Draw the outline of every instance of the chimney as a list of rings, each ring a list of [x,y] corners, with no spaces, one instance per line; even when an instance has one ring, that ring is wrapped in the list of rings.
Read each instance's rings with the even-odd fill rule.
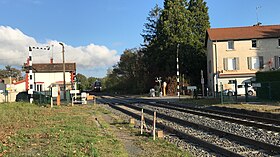
[[[252,25],[255,26],[261,26],[263,24],[261,22],[257,22],[259,23]]]
[[[50,64],[53,64],[53,58],[50,58]]]

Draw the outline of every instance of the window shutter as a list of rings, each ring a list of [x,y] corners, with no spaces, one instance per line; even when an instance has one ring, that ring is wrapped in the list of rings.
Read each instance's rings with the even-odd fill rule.
[[[279,67],[279,56],[274,56],[275,68],[276,69],[280,68]]]
[[[224,70],[228,70],[228,59],[227,58],[223,58],[223,60]]]
[[[252,58],[251,57],[247,57],[248,69],[252,69]]]
[[[235,60],[236,63],[234,64],[236,65],[235,70],[239,70],[239,57],[236,57]]]
[[[264,65],[263,56],[259,56],[259,63],[260,67],[258,68],[263,69],[264,67]]]

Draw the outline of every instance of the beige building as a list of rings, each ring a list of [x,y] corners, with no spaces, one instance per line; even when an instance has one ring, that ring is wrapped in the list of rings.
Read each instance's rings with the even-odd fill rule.
[[[214,94],[215,91],[219,91],[218,84],[223,83],[227,89],[227,86],[231,80],[236,80],[238,84],[243,84],[246,82],[251,82],[254,77],[256,72],[260,70],[271,70],[279,68],[280,58],[280,25],[276,25],[262,26],[259,25],[255,26],[242,27],[224,28],[211,28],[207,30],[206,40],[207,52],[207,62],[208,86],[210,94]]]

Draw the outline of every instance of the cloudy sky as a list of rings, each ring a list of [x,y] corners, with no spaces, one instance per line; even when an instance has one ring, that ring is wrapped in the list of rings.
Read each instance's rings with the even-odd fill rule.
[[[62,47],[57,40],[48,40],[44,43],[39,43],[32,37],[26,35],[18,29],[7,26],[0,26],[0,56],[2,56],[0,60],[1,64],[6,65],[22,65],[26,60],[28,56],[28,49],[30,45],[32,48],[33,60],[34,63],[44,63],[49,62],[51,57],[54,58],[54,62],[62,62]],[[68,62],[76,62],[80,69],[88,69],[88,67],[100,68],[113,65],[119,60],[119,56],[115,50],[109,50],[106,46],[90,44],[85,46],[74,47],[65,43],[65,60]],[[45,48],[47,46],[51,46],[49,51],[45,50],[37,49],[37,47],[41,48]],[[33,49],[34,45],[36,49]]]
[[[65,43],[65,58],[66,62],[77,62],[77,72],[87,76],[100,77],[106,76],[107,69],[110,68],[118,62],[121,54],[125,49],[139,47],[142,42],[141,33],[149,11],[158,2],[149,0],[137,1],[122,0],[118,1],[112,0],[83,0],[79,1],[73,0],[0,0],[0,68],[6,65],[20,66],[25,62],[28,55],[28,46],[42,47],[51,46],[51,51],[33,50],[33,63],[49,62],[52,55],[55,62],[61,62],[62,58],[62,48],[59,42]]]
[[[0,68],[6,65],[21,66],[27,59],[29,46],[37,46],[42,47],[49,46],[53,48],[49,51],[37,50],[33,50],[34,62],[49,62],[51,56],[53,56],[55,62],[61,62],[62,58],[61,52],[62,48],[58,43],[61,42],[65,44],[65,58],[66,62],[77,62],[77,72],[87,76],[102,77],[106,76],[106,71],[118,62],[121,54],[126,49],[139,47],[143,41],[141,35],[149,11],[157,4],[162,8],[164,0],[0,0]],[[257,19],[265,25],[280,24],[280,15],[278,12],[280,4],[280,0],[206,0],[209,8],[211,27],[223,27],[250,26],[256,23]]]

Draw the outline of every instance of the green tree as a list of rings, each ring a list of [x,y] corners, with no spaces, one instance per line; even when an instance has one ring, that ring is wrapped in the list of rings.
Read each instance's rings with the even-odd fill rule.
[[[94,77],[90,77],[86,80],[88,80],[88,87],[86,88],[91,89],[92,87],[92,86],[94,83],[98,78]]]
[[[190,26],[194,35],[194,39],[197,41],[194,43],[198,44],[199,47],[203,47],[205,42],[206,30],[211,27],[210,26],[208,11],[208,6],[207,8],[206,2],[203,1],[205,0],[190,0],[188,9],[190,12],[191,13]]]
[[[158,20],[158,22],[153,22],[156,23],[156,34],[154,38],[144,49],[144,59],[146,66],[148,70],[149,78],[150,85],[154,84],[154,77],[160,77],[165,78],[176,75],[176,59],[177,45],[179,44],[186,47],[187,43],[191,41],[191,30],[189,26],[189,21],[190,15],[189,10],[187,10],[187,0],[164,0],[164,7],[160,13]],[[182,56],[182,52],[178,55]]]
[[[15,68],[11,68],[13,67],[9,65],[7,65],[6,64],[5,69],[0,69],[0,78],[14,77],[15,78],[22,79],[21,71]]]
[[[209,22],[208,9],[205,2],[202,0],[191,0],[188,4],[186,0],[164,0],[164,7],[160,13],[160,17],[158,18],[158,22],[154,22],[149,25],[156,23],[156,30],[154,31],[156,34],[149,44],[144,47],[144,55],[146,66],[150,75],[150,81],[155,77],[160,76],[164,78],[176,75],[176,58],[177,46],[179,43],[179,60],[180,74],[185,74],[193,84],[198,84],[200,81],[200,70],[206,70],[206,55],[205,51],[204,44],[206,29],[209,28]]]
[[[170,80],[176,78],[176,64],[177,46],[179,43],[179,57],[180,73],[187,75],[193,84],[198,84],[200,81],[200,69],[205,70],[206,66],[206,56],[204,44],[206,30],[209,26],[208,8],[203,0],[190,0],[189,4],[186,0],[165,0],[163,10],[156,5],[149,13],[147,19],[147,23],[145,23],[142,35],[144,42],[141,49],[127,49],[121,56],[119,63],[113,67],[113,69],[108,72],[105,79],[105,84],[108,89],[119,91],[134,92],[147,92],[149,88],[153,86],[155,82],[155,77],[161,77],[165,80],[169,80],[174,83],[174,80]]]
[[[124,51],[124,52],[121,56],[120,60],[116,66],[114,66],[114,69],[107,75],[106,82],[106,87],[110,89],[115,91],[119,91],[129,93],[140,93],[144,91],[145,89],[145,84],[144,86],[145,81],[145,77],[144,73],[145,69],[143,65],[142,58],[143,55],[140,50],[136,49],[128,49]]]
[[[190,13],[189,25],[192,31],[192,41],[188,44],[190,45],[180,50],[184,52],[183,53],[182,72],[184,73],[188,76],[192,84],[199,85],[200,83],[201,74],[200,71],[202,70],[206,71],[207,69],[207,64],[206,49],[204,45],[205,43],[206,30],[210,27],[209,17],[208,12],[208,8],[205,1],[203,0],[190,0],[189,3],[188,9]],[[208,77],[203,77],[206,78]]]
[[[78,73],[76,76],[79,83],[78,85],[78,89],[82,90],[86,90],[88,87],[88,82],[87,77],[82,74]]]
[[[155,7],[150,10],[152,11],[150,11],[148,16],[147,19],[148,22],[144,24],[143,34],[140,35],[143,37],[144,41],[144,46],[146,46],[152,42],[156,38],[157,26],[160,16],[162,10],[157,4]]]
[[[143,75],[143,76],[147,76],[144,78],[147,78],[147,82],[143,84],[149,84],[149,82],[153,82],[153,78],[156,76],[158,76],[158,65],[156,61],[158,60],[158,56],[160,56],[156,54],[158,53],[157,42],[158,38],[157,37],[158,24],[160,16],[161,16],[162,10],[157,4],[154,8],[152,8],[148,15],[147,19],[147,23],[144,24],[144,27],[142,36],[144,40],[143,48],[141,49],[141,53],[144,54],[142,58],[143,64],[147,70],[146,71]]]

